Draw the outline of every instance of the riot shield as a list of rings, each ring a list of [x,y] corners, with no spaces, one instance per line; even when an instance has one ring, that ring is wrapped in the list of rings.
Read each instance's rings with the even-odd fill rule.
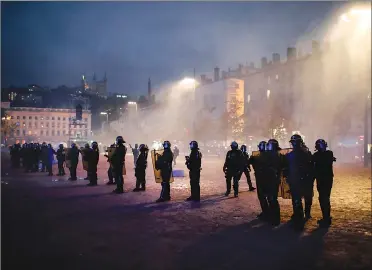
[[[157,158],[163,154],[163,149],[159,150],[151,150],[151,156],[153,167],[155,179],[156,184],[157,183],[162,183],[161,171],[156,169],[156,165],[155,167],[156,161],[159,159]],[[170,180],[170,183],[174,182],[173,172],[172,172]]]
[[[281,183],[279,189],[278,197],[282,197],[284,199],[291,199],[292,197],[291,195],[289,186],[287,182],[287,178],[283,176],[283,171],[281,171],[280,180],[281,178]],[[292,151],[292,148],[285,148],[287,149],[283,149],[279,150],[279,153],[284,156]]]
[[[80,150],[82,157],[83,170],[88,171],[88,161],[84,160],[86,156],[88,153],[87,154],[87,149],[85,148],[81,148],[81,152]]]
[[[281,182],[280,184],[278,193],[278,197],[282,197],[284,199],[291,199],[290,189],[286,179],[283,174],[283,171],[281,171],[280,174],[280,178]],[[282,149],[278,151],[279,153],[280,154],[284,156],[288,153],[292,151],[292,148],[285,148],[287,149]],[[252,156],[258,156],[260,152],[258,151],[252,151]]]
[[[111,161],[111,158],[114,153],[116,149],[116,147],[107,147],[107,155],[109,159],[109,161],[111,168],[115,168],[114,167]],[[124,163],[122,174],[123,175],[125,176],[126,175],[126,171],[125,162]]]
[[[67,168],[71,168],[71,161],[70,152],[71,148],[65,148],[65,152],[66,154],[65,159],[65,163]]]

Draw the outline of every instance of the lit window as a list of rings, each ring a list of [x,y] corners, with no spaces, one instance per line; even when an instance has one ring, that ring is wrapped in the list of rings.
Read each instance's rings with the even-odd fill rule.
[[[279,75],[277,73],[276,75],[276,80],[280,79],[279,78]]]
[[[41,120],[44,120],[44,117],[42,115]]]
[[[269,90],[267,90],[267,99],[271,98],[270,97],[270,95],[271,91]]]
[[[27,132],[29,133],[27,134],[32,135],[32,131],[31,130]]]
[[[250,93],[249,95],[248,93],[247,99],[247,103],[250,103],[251,99]]]

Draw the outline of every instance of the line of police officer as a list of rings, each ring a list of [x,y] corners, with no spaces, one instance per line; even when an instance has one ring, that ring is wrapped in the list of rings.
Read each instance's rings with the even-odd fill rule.
[[[255,174],[258,198],[262,211],[257,217],[268,222],[275,226],[280,225],[280,207],[278,201],[278,194],[282,173],[286,178],[289,185],[292,198],[293,214],[291,219],[295,228],[302,228],[306,220],[311,219],[311,211],[314,181],[317,180],[317,187],[319,194],[319,200],[323,216],[318,222],[320,226],[327,226],[331,225],[330,206],[330,195],[333,182],[333,162],[336,161],[332,151],[327,150],[327,143],[321,139],[317,140],[315,144],[316,151],[313,156],[300,136],[296,134],[289,139],[293,149],[285,155],[279,154],[281,149],[277,140],[271,138],[267,143],[263,141],[258,144],[259,154],[249,157],[244,144],[239,150],[237,142],[231,142],[231,150],[227,152],[223,168],[226,180],[226,197],[231,193],[231,180],[233,180],[234,197],[238,197],[239,187],[239,181],[243,173],[246,175],[250,191],[254,190],[249,173],[251,164]],[[73,142],[67,158],[62,144],[56,152],[48,145],[49,160],[53,153],[57,155],[59,175],[65,175],[63,163],[66,159],[70,160],[70,180],[77,181],[76,172],[79,153],[83,153],[83,160],[88,163],[88,175],[86,179],[90,180],[89,186],[97,186],[97,167],[99,160],[98,144],[94,141],[91,148],[87,144],[84,150],[79,150]],[[122,136],[118,136],[116,140],[115,150],[112,156],[105,155],[110,163],[108,171],[109,180],[108,185],[116,184],[116,188],[113,193],[124,193],[123,167],[125,167],[125,157],[127,149],[124,144],[125,142]],[[157,202],[170,201],[170,180],[172,175],[174,155],[171,150],[171,145],[170,141],[164,141],[163,146],[164,150],[162,155],[157,156],[155,168],[161,172],[162,179],[160,196]],[[200,176],[202,155],[196,141],[190,141],[190,155],[185,157],[185,164],[189,170],[191,194],[187,201],[200,201]],[[145,144],[141,144],[138,149],[139,155],[134,159],[135,163],[136,186],[134,192],[146,190],[146,175],[148,148]],[[33,150],[24,154],[26,170],[33,168],[35,158],[30,158],[29,153],[35,153],[35,148],[32,143],[21,148]],[[17,167],[21,150],[15,145],[11,151],[13,165]],[[51,176],[51,162],[46,161],[48,169]],[[302,198],[305,198],[305,209],[302,203]]]
[[[330,196],[333,183],[333,163],[337,159],[333,156],[333,152],[327,149],[327,143],[322,139],[317,140],[315,144],[316,152],[312,155],[300,135],[295,134],[291,137],[290,142],[293,148],[290,152],[284,155],[280,154],[281,149],[278,142],[273,138],[267,142],[261,141],[258,146],[259,151],[258,155],[251,156],[250,163],[253,167],[255,173],[257,189],[257,193],[262,212],[258,217],[269,222],[275,226],[280,224],[280,208],[277,197],[281,180],[281,174],[282,172],[289,186],[292,198],[293,214],[291,218],[291,224],[297,229],[302,229],[306,221],[311,218],[311,211],[313,196],[314,181],[317,180],[317,189],[319,193],[319,200],[322,212],[323,218],[318,220],[318,224],[323,227],[330,226],[332,219],[330,213],[331,208],[330,203]],[[305,208],[302,203],[302,197],[305,202]]]

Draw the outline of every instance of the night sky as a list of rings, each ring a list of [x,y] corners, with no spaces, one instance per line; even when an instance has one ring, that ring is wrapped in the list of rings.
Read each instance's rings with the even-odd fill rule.
[[[147,86],[147,80],[150,76],[154,84],[159,85],[193,74],[194,66],[197,74],[212,71],[217,64],[221,69],[234,68],[240,63],[253,62],[258,66],[261,56],[267,56],[270,60],[272,52],[279,52],[283,60],[288,46],[294,46],[304,33],[311,34],[337,4],[329,2],[296,3],[292,2],[283,3],[267,2],[256,3],[248,2],[226,3],[192,2],[152,2],[2,2],[1,11],[1,79],[2,87],[10,85],[23,86],[34,83],[42,86],[55,87],[59,85],[78,86],[83,73],[91,80],[94,72],[100,80],[106,71],[108,79],[108,91],[115,92],[137,94],[145,93]]]

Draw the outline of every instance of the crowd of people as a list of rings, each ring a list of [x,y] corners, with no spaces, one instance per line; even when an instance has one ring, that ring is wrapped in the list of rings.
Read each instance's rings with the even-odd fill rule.
[[[311,218],[311,210],[313,198],[313,191],[315,179],[319,196],[319,200],[323,217],[318,222],[320,226],[331,226],[330,203],[330,197],[333,181],[333,163],[336,159],[331,151],[327,149],[327,143],[321,139],[317,140],[315,144],[316,153],[312,154],[300,135],[294,134],[290,140],[292,147],[286,154],[282,154],[278,141],[274,139],[260,142],[258,146],[258,151],[254,151],[250,157],[247,152],[247,148],[244,144],[240,148],[235,141],[231,143],[231,149],[227,152],[223,168],[226,180],[226,189],[225,196],[229,196],[231,189],[231,182],[233,181],[234,196],[238,198],[239,190],[239,181],[244,173],[246,177],[250,192],[256,190],[251,181],[250,172],[253,167],[256,181],[257,195],[262,211],[257,217],[275,226],[280,225],[280,208],[278,197],[280,185],[287,184],[292,198],[293,212],[291,220],[295,228],[302,228],[307,220]],[[64,164],[70,169],[70,181],[77,181],[76,171],[81,153],[84,167],[87,172],[86,180],[90,181],[89,186],[97,186],[97,168],[99,160],[99,151],[97,142],[93,142],[80,149],[74,143],[67,150],[61,143],[58,150],[54,150],[50,144],[33,144],[15,145],[10,149],[12,166],[16,168],[23,166],[26,172],[34,172],[47,170],[49,175],[53,175],[52,166],[55,154],[58,164],[58,175],[65,175]],[[155,162],[155,169],[161,173],[161,193],[156,202],[163,202],[171,200],[170,183],[176,159],[179,154],[178,148],[172,151],[170,141],[163,141],[161,152],[154,152]],[[108,185],[117,185],[113,192],[119,194],[124,192],[125,158],[127,151],[123,137],[118,135],[115,144],[111,145],[104,156],[110,164],[108,171]],[[190,155],[185,157],[185,164],[189,172],[191,194],[187,201],[200,201],[200,174],[202,162],[202,155],[196,141],[190,141]],[[149,148],[144,144],[136,144],[134,148],[130,145],[134,157],[136,185],[132,192],[146,191],[146,171]],[[301,204],[304,197],[305,205]]]

